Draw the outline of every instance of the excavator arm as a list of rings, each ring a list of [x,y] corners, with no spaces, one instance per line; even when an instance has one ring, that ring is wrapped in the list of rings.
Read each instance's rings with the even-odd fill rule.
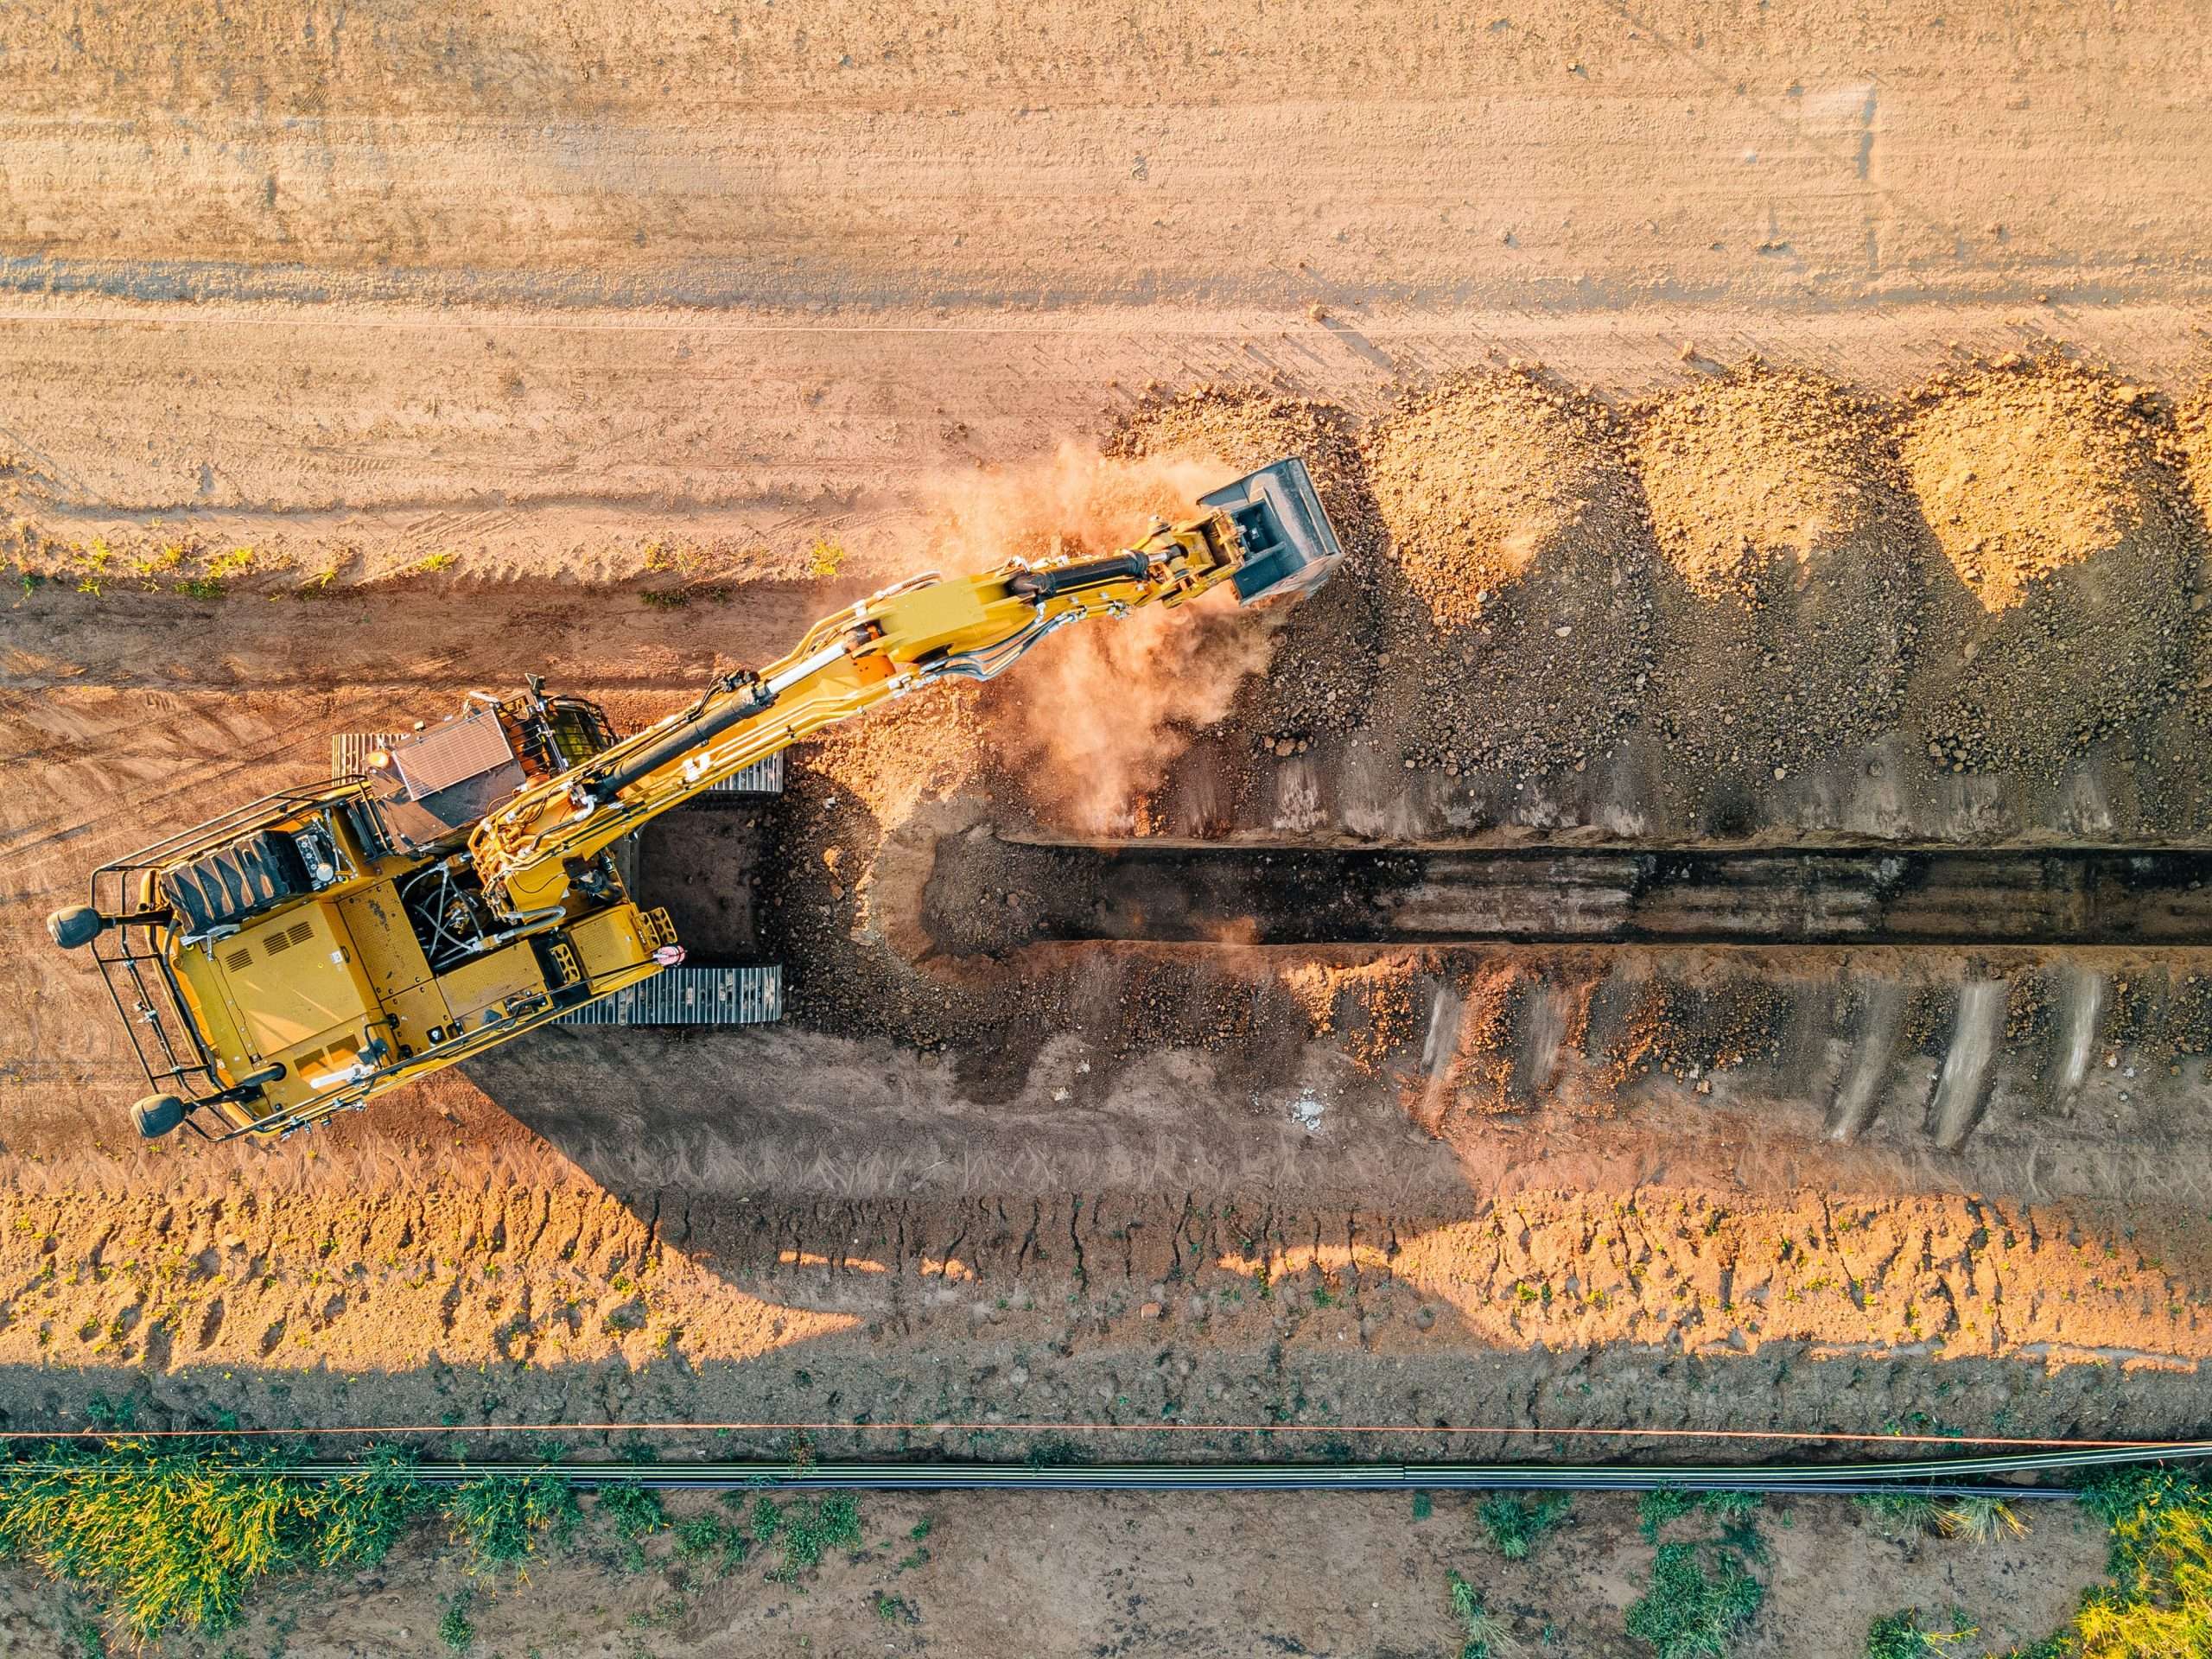
[[[976,576],[923,575],[899,583],[817,623],[790,653],[764,669],[718,678],[689,708],[603,751],[581,766],[535,784],[485,817],[472,834],[469,852],[486,899],[516,924],[566,909],[572,884],[588,878],[593,858],[645,823],[814,731],[946,678],[991,679],[1054,630],[1088,618],[1120,616],[1147,605],[1179,606],[1228,581],[1247,605],[1319,586],[1342,556],[1302,461],[1280,461],[1200,499],[1205,515],[1176,525],[1157,524],[1138,545],[1102,556],[1009,563]]]

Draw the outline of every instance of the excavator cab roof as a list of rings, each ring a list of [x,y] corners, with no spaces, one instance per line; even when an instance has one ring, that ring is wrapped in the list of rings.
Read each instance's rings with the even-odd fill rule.
[[[1245,555],[1231,579],[1240,604],[1248,605],[1317,589],[1333,572],[1344,555],[1303,461],[1294,456],[1274,463],[1198,499],[1199,506],[1224,513],[1237,528]]]

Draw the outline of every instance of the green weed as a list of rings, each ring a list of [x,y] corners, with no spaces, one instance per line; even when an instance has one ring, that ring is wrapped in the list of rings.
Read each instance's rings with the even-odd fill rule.
[[[104,1631],[97,1622],[72,1609],[65,1616],[63,1634],[78,1659],[109,1659],[109,1651]]]
[[[646,1562],[643,1540],[669,1525],[660,1494],[653,1489],[627,1481],[607,1484],[598,1491],[594,1511],[612,1520],[622,1547],[621,1561],[628,1571],[640,1571]]]
[[[1459,1659],[1491,1659],[1510,1646],[1505,1623],[1487,1609],[1483,1592],[1471,1586],[1455,1571],[1449,1573],[1451,1606],[1461,1626],[1463,1638]]]
[[[1977,1546],[1988,1547],[2008,1539],[2024,1536],[2030,1529],[2005,1499],[1992,1497],[1959,1498],[1941,1507],[1936,1516],[1938,1528],[1946,1536],[1962,1539]]]
[[[1936,1499],[1923,1493],[1910,1491],[1860,1495],[1853,1501],[1874,1529],[1893,1541],[1901,1541],[1936,1530],[1939,1523],[1940,1506]]]
[[[817,538],[810,550],[808,560],[808,573],[814,577],[824,580],[836,577],[847,556],[847,550],[841,545],[823,538]]]
[[[675,1542],[677,1556],[687,1563],[698,1564],[720,1553],[734,1561],[741,1560],[748,1546],[744,1534],[725,1526],[716,1516],[703,1514],[683,1522],[675,1528]]]
[[[1639,1531],[1645,1541],[1656,1543],[1660,1531],[1668,1522],[1691,1512],[1697,1506],[1694,1494],[1678,1488],[1661,1487],[1643,1493],[1639,1498],[1637,1507]]]
[[[1712,1490],[1695,1492],[1675,1487],[1660,1487],[1643,1494],[1638,1502],[1639,1532],[1646,1541],[1656,1543],[1661,1531],[1669,1522],[1688,1514],[1701,1512],[1716,1516],[1725,1524],[1734,1522],[1739,1530],[1760,1506],[1763,1500],[1758,1493],[1739,1491]]]
[[[1484,1501],[1477,1513],[1478,1523],[1506,1560],[1526,1560],[1543,1536],[1564,1522],[1572,1508],[1572,1497],[1565,1493],[1548,1494],[1532,1500],[1510,1493],[1496,1493]]]
[[[437,1505],[437,1495],[418,1479],[413,1454],[399,1448],[372,1448],[357,1468],[316,1491],[321,1532],[316,1552],[319,1564],[329,1567],[345,1565],[373,1566],[384,1560],[391,1546],[416,1520]]]
[[[566,1544],[582,1518],[576,1497],[563,1476],[549,1469],[529,1476],[492,1475],[457,1486],[446,1506],[454,1540],[467,1546],[480,1567],[496,1567],[519,1563],[536,1552],[542,1535],[558,1545]]]
[[[1676,1541],[1658,1547],[1648,1589],[1627,1611],[1627,1632],[1649,1645],[1660,1659],[1724,1659],[1732,1643],[1757,1612],[1764,1599],[1764,1587],[1731,1555],[1716,1554],[1716,1571],[1707,1571],[1699,1544]]]
[[[2171,1655],[2212,1653],[2212,1484],[2177,1469],[2137,1468],[2106,1476],[2084,1491],[2083,1503],[2112,1533],[2107,1573],[2113,1582],[2089,1591],[2073,1624],[2084,1659],[2147,1659]]]
[[[751,1518],[752,1536],[761,1547],[776,1547],[782,1559],[770,1576],[790,1584],[815,1567],[830,1550],[857,1547],[861,1538],[857,1500],[849,1493],[831,1493],[818,1499],[799,1498],[780,1506],[765,1492],[757,1497]]]
[[[1864,1650],[1864,1659],[1927,1659],[1979,1633],[1964,1624],[1962,1613],[1954,1615],[1952,1630],[1945,1634],[1929,1630],[1920,1624],[1918,1610],[1915,1607],[1872,1619]]]
[[[173,1625],[213,1632],[238,1624],[247,1590],[266,1575],[338,1558],[386,1523],[372,1512],[391,1491],[357,1489],[345,1497],[284,1477],[289,1459],[282,1452],[183,1446],[156,1451],[145,1441],[115,1440],[92,1451],[46,1452],[36,1465],[17,1465],[0,1478],[0,1546],[105,1597],[132,1635],[149,1640]]]
[[[470,1591],[464,1588],[443,1603],[443,1610],[437,1629],[437,1635],[446,1647],[455,1654],[466,1653],[474,1642],[477,1631],[467,1616],[473,1598]]]

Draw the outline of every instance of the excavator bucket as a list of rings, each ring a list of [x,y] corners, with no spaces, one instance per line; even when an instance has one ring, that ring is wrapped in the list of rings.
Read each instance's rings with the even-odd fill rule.
[[[1198,499],[1200,507],[1224,512],[1237,528],[1244,556],[1231,578],[1240,603],[1249,605],[1287,594],[1300,594],[1319,588],[1343,559],[1344,553],[1302,461],[1294,456],[1269,465]]]

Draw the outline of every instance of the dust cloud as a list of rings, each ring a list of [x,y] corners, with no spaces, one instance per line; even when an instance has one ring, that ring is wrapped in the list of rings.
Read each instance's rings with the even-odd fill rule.
[[[1126,835],[1137,827],[1145,796],[1158,788],[1192,733],[1226,716],[1240,682],[1268,667],[1281,614],[1243,614],[1226,590],[1173,610],[1152,608],[1074,625],[1042,643],[1001,682],[994,702],[1015,722],[1008,747],[1033,805],[1064,829],[1082,835]],[[1236,478],[1244,469],[1186,455],[1117,459],[1070,442],[1048,457],[949,480],[934,491],[928,529],[912,567],[969,574],[1009,560],[1105,554],[1139,540],[1155,518],[1176,521],[1195,516],[1197,497]]]

